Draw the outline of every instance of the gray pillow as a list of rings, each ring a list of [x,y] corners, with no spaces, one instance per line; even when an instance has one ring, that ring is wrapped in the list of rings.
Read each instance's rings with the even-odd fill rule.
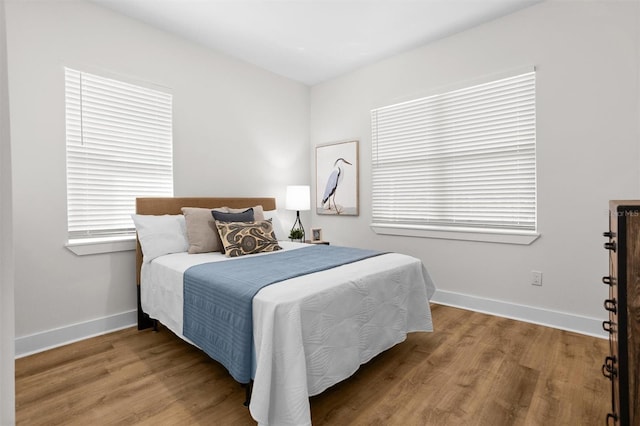
[[[266,219],[264,215],[264,211],[262,205],[258,205],[256,206],[252,206],[251,208],[253,209],[254,215],[254,221],[259,222],[257,221],[262,221]],[[223,210],[230,213],[240,213],[244,211],[250,207],[238,208],[240,209],[225,207],[224,206]]]
[[[212,209],[208,208],[182,207],[182,211],[186,221],[186,232],[189,243],[188,254],[212,252],[221,251],[222,247],[218,231],[215,225],[215,221],[211,213]],[[226,208],[213,209],[219,211],[227,212]]]

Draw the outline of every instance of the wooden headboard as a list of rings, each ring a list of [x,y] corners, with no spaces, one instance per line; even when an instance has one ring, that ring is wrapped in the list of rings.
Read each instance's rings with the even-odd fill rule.
[[[173,198],[164,197],[136,198],[136,213],[145,215],[182,214],[181,209],[183,207],[217,208],[226,206],[232,208],[252,207],[258,205],[262,205],[264,210],[275,210],[276,206],[276,199],[267,197],[259,198],[216,198],[194,197],[171,197]],[[136,239],[136,285],[140,286],[140,272],[142,264],[142,251],[139,243]]]

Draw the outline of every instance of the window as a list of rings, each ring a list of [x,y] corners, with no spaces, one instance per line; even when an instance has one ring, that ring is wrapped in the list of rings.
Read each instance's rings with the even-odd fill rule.
[[[134,235],[134,227],[130,215],[135,212],[135,198],[142,196],[173,196],[172,147],[172,95],[166,93],[66,68],[65,73],[68,230],[70,240],[88,238]]]
[[[535,70],[523,74],[372,110],[372,205],[373,227],[388,228],[512,234],[536,233],[535,80]]]

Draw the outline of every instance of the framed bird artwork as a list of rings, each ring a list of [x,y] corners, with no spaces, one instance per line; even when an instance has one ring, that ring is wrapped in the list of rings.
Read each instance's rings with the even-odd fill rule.
[[[316,146],[316,213],[326,215],[358,216],[359,212],[358,175],[359,175],[358,158],[359,153],[357,140],[348,141],[326,144]]]

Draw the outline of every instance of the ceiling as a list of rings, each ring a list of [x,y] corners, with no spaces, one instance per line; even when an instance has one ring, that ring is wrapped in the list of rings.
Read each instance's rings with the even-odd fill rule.
[[[537,3],[542,0],[154,0],[91,0],[96,3],[215,50],[308,85],[313,85],[379,60],[483,23]]]

